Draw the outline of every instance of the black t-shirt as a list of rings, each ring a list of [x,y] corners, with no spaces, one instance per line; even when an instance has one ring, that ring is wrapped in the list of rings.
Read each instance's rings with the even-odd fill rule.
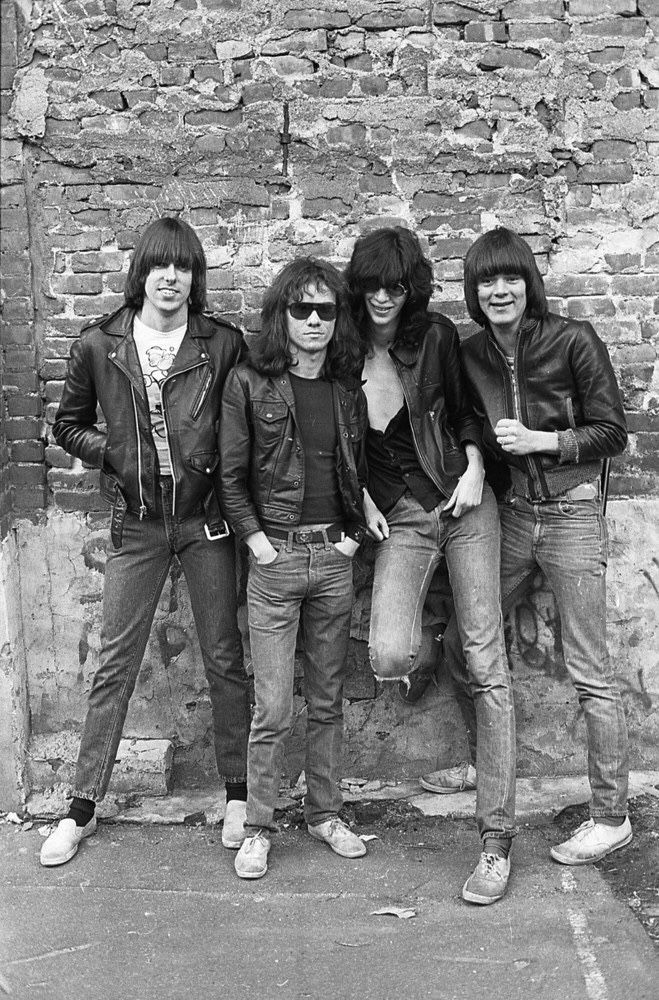
[[[368,486],[370,495],[382,513],[387,514],[405,492],[409,491],[427,512],[433,509],[443,500],[443,495],[421,467],[415,449],[407,407],[405,403],[382,432],[369,428],[367,434],[367,457],[369,473]]]
[[[336,464],[336,454],[338,439],[334,410],[331,383],[324,378],[311,379],[303,378],[290,373],[290,379],[295,399],[297,421],[303,445],[305,468],[305,486],[300,525],[332,523],[343,519],[343,509],[340,497]]]

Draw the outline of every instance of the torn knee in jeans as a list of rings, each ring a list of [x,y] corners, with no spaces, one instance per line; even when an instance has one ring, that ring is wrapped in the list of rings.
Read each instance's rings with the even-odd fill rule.
[[[403,657],[381,656],[375,654],[369,650],[369,659],[370,665],[376,680],[383,683],[403,681],[409,690],[410,681],[409,674],[412,673],[414,657]]]

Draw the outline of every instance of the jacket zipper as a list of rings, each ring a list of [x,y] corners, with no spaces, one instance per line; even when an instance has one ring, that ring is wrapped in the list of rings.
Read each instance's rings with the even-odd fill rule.
[[[496,341],[493,340],[493,344],[501,359],[504,371],[506,372],[512,384],[513,412],[513,416],[521,423],[526,425],[522,412],[521,398],[518,379],[517,380],[518,360],[518,353],[521,348],[521,337],[518,337],[515,347],[512,370],[506,357]],[[542,495],[542,491],[537,470],[530,456],[526,454],[523,458],[528,471],[529,476],[534,484],[537,488],[540,496]]]
[[[196,420],[198,417],[205,403],[212,378],[212,370],[209,368],[198,394],[190,414],[192,420]]]
[[[135,422],[137,447],[138,483],[140,502],[139,519],[142,520],[146,514],[147,510],[144,500],[142,485],[142,454],[139,428],[137,404],[136,400],[134,387],[131,382],[131,395],[133,406]]]
[[[166,434],[165,437],[170,465],[172,472],[172,516],[175,515],[177,489],[176,488],[177,482],[173,457],[170,445],[170,432],[164,398],[164,388],[166,383],[170,380],[204,365],[207,361],[199,361],[198,363],[192,364],[186,368],[180,369],[165,376],[161,383],[159,389],[165,429]]]

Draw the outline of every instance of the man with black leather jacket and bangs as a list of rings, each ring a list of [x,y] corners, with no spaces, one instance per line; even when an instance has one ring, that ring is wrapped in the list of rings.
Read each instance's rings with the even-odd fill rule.
[[[625,714],[606,642],[606,575],[608,540],[602,507],[601,475],[604,461],[622,452],[627,440],[626,422],[620,394],[607,349],[589,323],[549,313],[543,282],[529,245],[515,233],[500,226],[478,238],[466,254],[464,282],[468,312],[483,329],[462,343],[462,361],[477,413],[483,420],[483,442],[495,467],[506,472],[509,486],[499,505],[501,525],[501,593],[504,612],[509,611],[539,568],[557,600],[565,667],[576,690],[585,721],[591,801],[591,817],[564,842],[550,848],[553,859],[568,866],[593,863],[632,841],[632,830],[627,813],[628,758]],[[444,634],[444,652],[453,669],[463,659],[454,621]]]
[[[100,471],[102,494],[111,505],[111,539],[105,571],[99,666],[91,687],[69,812],[43,844],[40,861],[45,866],[61,865],[73,858],[82,840],[96,831],[95,805],[106,795],[124,723],[160,595],[172,560],[176,555],[186,578],[210,693],[217,769],[226,787],[227,803],[222,838],[225,847],[237,849],[242,844],[246,794],[246,752],[249,717],[248,688],[236,615],[234,544],[220,512],[218,434],[221,390],[227,373],[245,352],[240,331],[204,313],[206,302],[206,260],[200,241],[190,226],[175,218],[160,218],[141,235],[130,263],[122,309],[91,324],[73,345],[63,395],[54,426],[55,440],[68,452]],[[97,404],[105,417],[106,429],[98,424]]]

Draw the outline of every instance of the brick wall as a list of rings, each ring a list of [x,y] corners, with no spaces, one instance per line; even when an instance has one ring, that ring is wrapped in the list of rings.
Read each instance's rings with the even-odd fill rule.
[[[519,230],[534,248],[554,306],[567,314],[591,318],[610,348],[630,415],[631,447],[614,466],[612,492],[624,495],[656,494],[659,428],[658,334],[659,232],[656,222],[659,79],[654,32],[659,22],[658,0],[471,0],[467,3],[346,0],[263,5],[250,0],[66,0],[2,6],[18,40],[17,70],[8,110],[13,62],[3,69],[3,109],[8,111],[3,197],[6,300],[3,328],[7,392],[5,411],[15,505],[18,512],[44,506],[44,470],[48,469],[48,501],[68,510],[98,508],[94,472],[80,468],[48,439],[71,341],[89,318],[119,306],[130,251],[140,230],[159,213],[180,213],[198,229],[208,253],[212,307],[254,331],[263,290],[276,269],[296,253],[313,252],[344,263],[357,233],[386,222],[401,222],[417,228],[435,265],[438,305],[466,330],[461,285],[463,253],[477,234],[499,222]]]
[[[38,379],[38,359],[41,345],[37,330],[33,284],[34,266],[42,236],[31,227],[33,197],[30,192],[29,167],[29,147],[13,127],[12,108],[17,68],[35,56],[25,43],[29,35],[20,5],[8,3],[2,6],[1,74],[0,78],[2,127],[5,138],[2,149],[2,185],[0,189],[1,230],[0,241],[0,256],[2,315],[0,321],[0,340],[3,389],[0,440],[0,526],[5,534],[12,505],[22,512],[38,510],[46,504],[46,468],[44,462],[43,396],[46,388]]]

